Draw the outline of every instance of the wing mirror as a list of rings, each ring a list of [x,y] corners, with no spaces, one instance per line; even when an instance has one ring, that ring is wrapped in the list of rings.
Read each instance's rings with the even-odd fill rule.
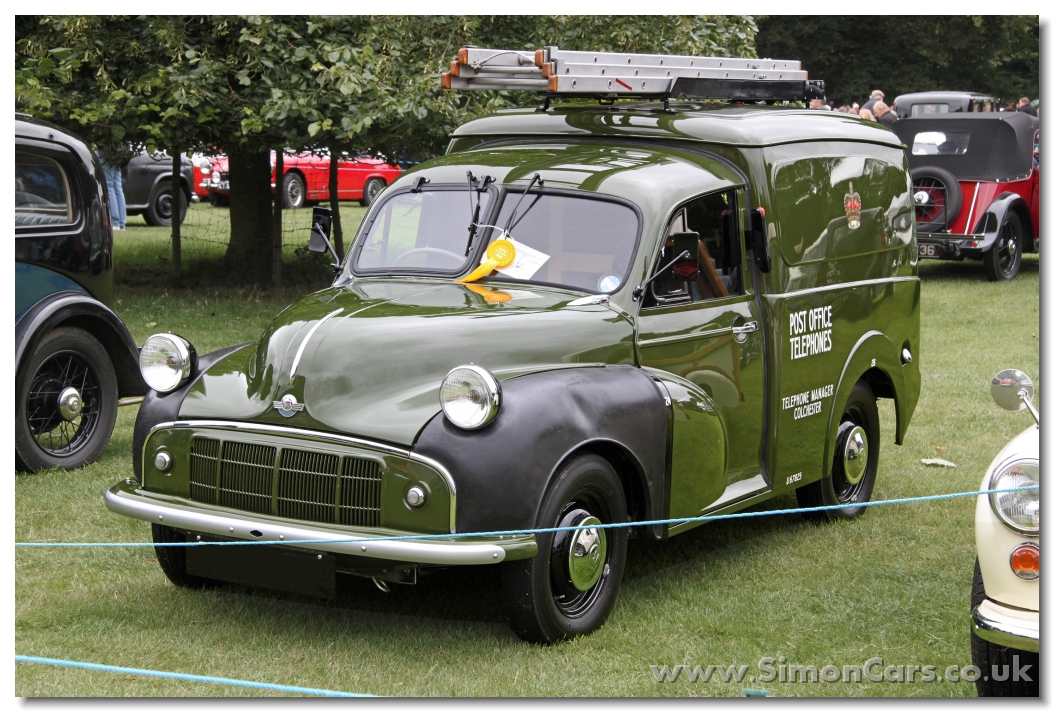
[[[331,244],[329,239],[332,219],[331,209],[317,206],[313,208],[311,233],[308,248],[310,252],[321,253],[329,252],[334,257],[334,263],[330,265],[335,272],[340,270],[340,260]]]
[[[748,244],[753,254],[754,260],[761,272],[768,273],[771,269],[771,255],[764,208],[759,207],[750,211],[750,239]]]
[[[1039,425],[1039,414],[1032,402],[1034,387],[1030,378],[1024,373],[1015,369],[1007,369],[1000,372],[991,380],[991,392],[993,399],[998,406],[1006,410],[1014,412],[1027,409]]]
[[[635,288],[632,293],[633,301],[638,301],[652,282],[671,269],[682,263],[694,262],[691,274],[680,275],[686,279],[693,279],[698,269],[697,263],[698,257],[698,233],[692,232],[676,233],[670,236],[674,249],[683,248],[679,254],[659,269],[647,280]]]

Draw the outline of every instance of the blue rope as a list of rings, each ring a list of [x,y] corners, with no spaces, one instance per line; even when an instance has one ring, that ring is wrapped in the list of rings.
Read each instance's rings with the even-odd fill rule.
[[[60,659],[15,655],[15,662],[35,663],[102,671],[182,680],[192,682],[219,684],[261,689],[298,694],[331,697],[374,697],[374,695],[354,693],[323,689],[301,687],[226,678],[122,667]]]
[[[373,537],[263,541],[177,542],[154,543],[142,542],[127,543],[95,542],[74,542],[15,542],[15,548],[75,548],[158,547],[280,545],[338,543],[366,543],[386,541],[425,540],[449,540],[453,538],[475,538],[524,535],[588,529],[603,529],[701,522],[838,510],[839,509],[944,500],[955,498],[1038,489],[1038,484],[1020,487],[992,490],[984,490],[847,504],[750,512],[741,512],[729,514],[603,524],[467,533],[406,535],[382,537]]]

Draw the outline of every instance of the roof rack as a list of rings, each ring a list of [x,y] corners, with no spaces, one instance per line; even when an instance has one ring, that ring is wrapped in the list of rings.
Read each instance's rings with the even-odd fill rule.
[[[545,92],[547,96],[612,98],[635,97],[670,99],[712,99],[728,101],[804,101],[824,97],[824,81],[809,80],[799,61],[785,60],[572,51],[551,47],[530,51],[462,47],[448,72],[441,74],[441,88],[461,90],[512,90]]]

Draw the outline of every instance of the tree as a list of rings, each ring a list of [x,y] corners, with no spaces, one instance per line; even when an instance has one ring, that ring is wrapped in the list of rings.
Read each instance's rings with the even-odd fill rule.
[[[462,44],[531,48],[552,45],[598,50],[752,56],[756,27],[749,16],[657,17],[653,16],[398,16],[309,17],[215,16],[158,17],[69,16],[16,18],[16,107],[75,128],[92,144],[187,150],[219,148],[229,154],[231,178],[231,237],[225,258],[234,274],[267,282],[272,272],[269,150],[325,148],[336,156],[343,150],[368,149],[383,151],[393,158],[426,158],[441,153],[453,128],[470,118],[505,107],[538,103],[537,94],[503,92],[467,94],[439,90],[439,77]]]
[[[887,104],[903,93],[934,90],[962,90],[986,92],[1006,100],[1027,96],[1036,98],[1039,88],[1039,24],[1036,16],[830,16],[768,16],[758,19],[757,48],[759,56],[800,60],[813,77],[825,80],[828,98],[839,104],[864,101],[876,87],[885,91]]]

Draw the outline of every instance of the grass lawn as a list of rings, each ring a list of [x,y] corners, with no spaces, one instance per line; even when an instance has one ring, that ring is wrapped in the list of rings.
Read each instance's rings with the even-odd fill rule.
[[[367,579],[343,578],[332,603],[225,584],[206,592],[177,589],[164,578],[150,549],[16,550],[16,652],[28,655],[385,695],[530,696],[742,696],[744,688],[763,688],[778,696],[975,696],[971,683],[751,683],[760,659],[769,657],[800,665],[861,665],[877,655],[888,665],[934,665],[942,676],[949,665],[970,665],[968,610],[974,558],[972,498],[875,508],[854,522],[815,527],[792,515],[708,524],[664,543],[633,541],[619,601],[603,629],[591,636],[549,648],[524,645],[502,621],[496,566],[443,571],[383,594]],[[991,458],[1008,440],[1032,423],[1027,413],[1008,414],[994,406],[987,390],[992,374],[1011,365],[1039,378],[1039,258],[1027,255],[1020,276],[1010,284],[987,283],[980,264],[922,264],[922,394],[904,447],[893,445],[893,404],[881,400],[882,446],[876,500],[976,489]],[[16,541],[149,541],[149,525],[111,514],[103,507],[103,489],[130,474],[134,407],[122,408],[111,445],[97,463],[80,471],[16,476]],[[203,351],[257,337],[271,317],[305,290],[264,291],[257,288],[133,286],[119,273],[118,310],[139,343],[160,329],[181,332]],[[14,689],[19,696],[122,696],[273,695],[263,691],[18,663]],[[132,227],[117,238],[117,269],[142,276],[164,250],[163,231]],[[649,665],[749,665],[744,682],[656,682]],[[936,456],[958,463],[955,469],[926,468],[919,459]],[[763,504],[768,510],[795,506],[793,496]],[[344,233],[350,236],[362,213],[353,207]]]

